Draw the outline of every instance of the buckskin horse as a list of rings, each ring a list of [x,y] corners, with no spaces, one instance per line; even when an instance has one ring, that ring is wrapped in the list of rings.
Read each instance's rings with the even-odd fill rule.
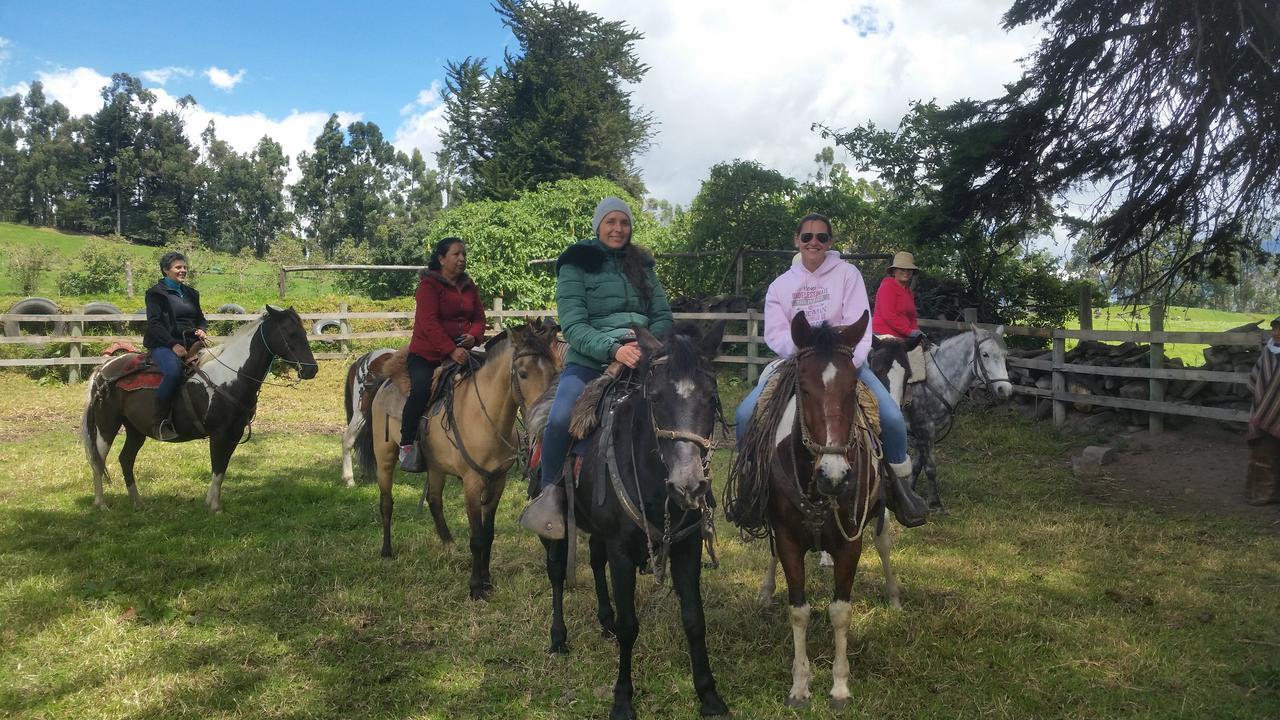
[[[310,349],[302,320],[292,308],[282,309],[268,306],[261,318],[242,327],[219,346],[200,353],[198,368],[181,386],[173,404],[172,419],[177,443],[209,437],[212,475],[205,502],[212,512],[222,512],[221,488],[230,459],[255,413],[260,389],[276,359],[296,366],[302,380],[314,377],[319,369]],[[94,475],[94,506],[107,508],[102,486],[106,473],[106,455],[122,426],[127,437],[118,457],[129,496],[135,506],[140,505],[133,464],[153,425],[154,389],[159,383],[159,372],[148,372],[138,364],[142,356],[132,353],[111,359],[93,372],[88,383],[88,396],[79,433]],[[121,385],[137,387],[130,391]]]
[[[638,567],[649,559],[655,576],[661,578],[669,565],[672,584],[679,598],[683,628],[687,639],[694,686],[703,716],[725,716],[729,711],[717,691],[706,648],[704,615],[700,586],[702,547],[710,513],[709,465],[713,432],[720,415],[716,378],[712,365],[725,329],[721,320],[700,337],[692,327],[678,327],[662,342],[642,328],[635,331],[644,356],[634,370],[621,375],[614,388],[618,393],[599,421],[599,429],[588,438],[575,488],[569,495],[577,528],[590,534],[590,560],[597,598],[597,616],[605,636],[617,637],[619,658],[610,718],[633,718],[632,653],[639,629],[634,597]],[[552,591],[551,653],[568,653],[567,632],[563,614],[563,594],[569,539],[543,541]],[[566,474],[571,476],[573,463],[566,463]],[[607,376],[596,382],[609,383]]]
[[[516,415],[526,402],[538,398],[557,376],[553,348],[558,327],[536,319],[526,325],[511,328],[486,342],[484,363],[456,384],[444,406],[421,423],[419,439],[428,461],[426,492],[437,535],[447,548],[455,542],[444,517],[442,493],[447,475],[461,477],[469,522],[472,565],[469,585],[471,599],[487,599],[494,589],[489,571],[495,513],[506,484],[507,474],[519,454],[519,441],[515,432]],[[398,460],[401,415],[405,396],[394,382],[385,382],[377,391],[356,444],[358,457],[365,470],[377,473],[383,534],[381,557],[393,557],[391,534],[393,508],[392,485]]]
[[[866,331],[868,314],[852,325],[811,327],[802,311],[793,318],[790,331],[798,352],[778,370],[773,398],[762,398],[734,465],[726,491],[730,520],[748,532],[770,535],[787,584],[793,642],[792,686],[786,703],[797,708],[809,704],[811,672],[807,651],[807,635],[811,612],[805,592],[805,553],[825,550],[834,559],[833,600],[829,607],[834,643],[833,680],[829,704],[840,709],[850,702],[847,635],[852,613],[850,596],[863,544],[864,529],[877,517],[884,528],[881,465],[874,423],[859,401],[858,371],[852,360],[853,349]]]

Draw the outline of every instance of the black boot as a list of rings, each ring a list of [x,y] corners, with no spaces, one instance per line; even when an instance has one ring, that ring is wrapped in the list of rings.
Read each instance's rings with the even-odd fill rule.
[[[886,505],[901,525],[910,528],[926,524],[928,517],[928,506],[926,501],[913,491],[911,486],[912,464],[909,458],[902,463],[887,463],[890,470],[885,496]]]
[[[400,451],[400,468],[408,472],[415,473],[426,472],[427,466],[425,454],[422,450],[420,443],[415,442],[407,446],[401,446]]]
[[[178,437],[172,421],[172,399],[164,400],[157,397],[153,417],[152,436],[162,441],[175,441]]]

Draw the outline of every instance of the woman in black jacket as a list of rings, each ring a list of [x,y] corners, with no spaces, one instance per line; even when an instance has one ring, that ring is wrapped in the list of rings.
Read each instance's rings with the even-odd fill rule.
[[[187,258],[179,252],[168,252],[159,260],[163,278],[145,293],[147,326],[143,344],[150,352],[152,361],[161,371],[164,377],[156,392],[156,405],[151,436],[161,440],[174,440],[177,436],[170,419],[172,403],[182,381],[182,362],[194,342],[206,339],[207,322],[201,309],[198,291],[186,284],[188,272]]]

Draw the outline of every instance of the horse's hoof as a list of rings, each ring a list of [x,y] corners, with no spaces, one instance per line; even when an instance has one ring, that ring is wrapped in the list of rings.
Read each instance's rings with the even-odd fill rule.
[[[380,554],[380,557],[385,560],[390,560],[394,558],[394,553],[389,549],[383,549]]]
[[[903,610],[901,601],[897,598],[893,598],[889,600],[889,605],[891,609],[899,611]]]
[[[611,640],[616,640],[616,633],[612,628],[608,627],[603,627],[601,631],[601,638]]]
[[[553,641],[548,649],[548,653],[554,655],[565,655],[569,654],[569,647],[567,641]]]
[[[809,698],[795,698],[788,695],[785,705],[792,708],[803,709],[808,707],[810,703]]]
[[[721,698],[717,696],[712,696],[702,703],[699,712],[702,717],[723,718],[729,718],[731,715],[727,706]]]
[[[930,514],[940,516],[945,516],[949,515],[949,511],[943,506],[939,504],[940,505],[934,506],[930,506],[929,510]]]
[[[610,720],[635,720],[635,716],[634,711],[629,704],[623,705],[615,704],[610,715]]]
[[[493,593],[493,589],[492,585],[487,585],[476,588],[472,588],[470,591],[470,599],[474,601],[488,601],[491,597]]]
[[[831,710],[836,711],[840,711],[846,708],[851,703],[851,698],[841,698],[829,697],[828,705]]]

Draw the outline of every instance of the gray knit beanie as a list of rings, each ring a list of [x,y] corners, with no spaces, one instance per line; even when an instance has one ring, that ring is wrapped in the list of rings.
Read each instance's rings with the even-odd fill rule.
[[[629,221],[633,221],[632,212],[626,203],[620,198],[613,196],[608,196],[601,201],[595,209],[592,222],[593,228],[593,232],[598,236],[599,227],[605,216],[612,212],[621,212],[625,214]]]

